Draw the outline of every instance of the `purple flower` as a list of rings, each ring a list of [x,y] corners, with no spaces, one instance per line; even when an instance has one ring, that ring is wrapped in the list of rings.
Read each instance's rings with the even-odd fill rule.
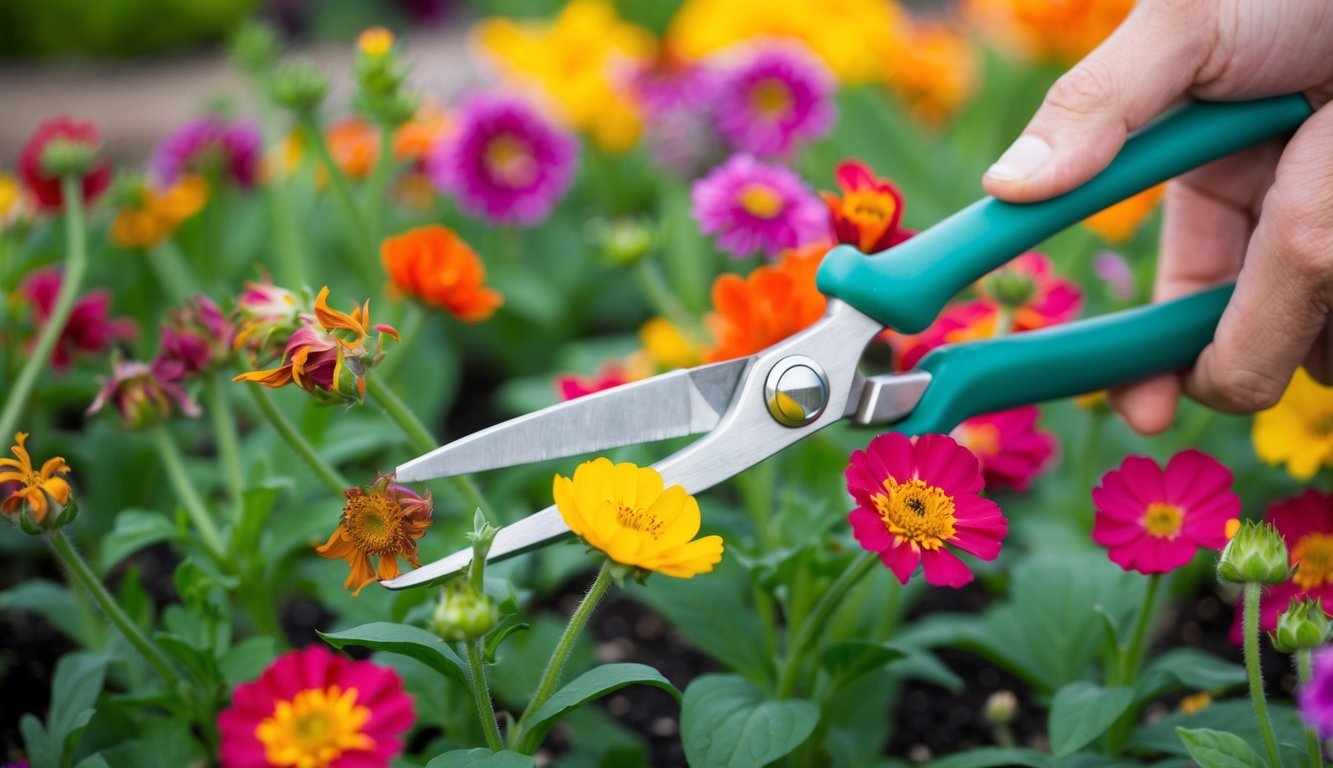
[[[262,151],[262,138],[257,126],[247,121],[226,122],[215,116],[205,116],[179,126],[161,142],[150,161],[149,166],[155,179],[164,186],[171,186],[183,175],[190,173],[225,173],[239,186],[248,188],[256,183]]]
[[[167,324],[162,327],[159,354],[161,358],[178,363],[185,378],[197,376],[218,363],[225,361],[231,355],[234,330],[215,303],[205,295],[200,294],[188,300],[183,307],[169,311]]]
[[[716,127],[736,151],[763,156],[785,155],[804,143],[823,137],[831,129],[835,115],[831,95],[835,87],[833,78],[824,65],[798,43],[771,41],[750,49],[733,63],[723,69],[717,93]]]
[[[1297,694],[1300,712],[1308,724],[1317,730],[1321,739],[1326,740],[1333,737],[1333,647],[1326,647],[1315,652],[1312,661],[1312,678],[1306,685],[1300,688]]]
[[[726,148],[714,125],[713,103],[717,88],[717,75],[709,68],[691,63],[677,61],[668,56],[661,56],[656,60],[631,71],[625,85],[645,111],[645,142],[656,164],[665,171],[684,178],[694,178],[726,156]]]
[[[782,166],[764,164],[747,155],[736,155],[695,183],[692,189],[692,212],[704,233],[717,235],[718,246],[737,257],[745,257],[760,249],[772,258],[784,249],[799,246],[825,237],[828,226],[826,208],[794,171]]]
[[[88,416],[97,413],[109,404],[113,405],[121,417],[125,429],[142,429],[169,418],[177,408],[189,417],[198,417],[201,412],[199,407],[181,387],[183,372],[180,362],[158,356],[151,364],[130,360],[113,359],[113,373],[111,377],[99,377],[103,386],[87,410]]]
[[[1104,251],[1097,254],[1094,260],[1094,272],[1109,288],[1115,297],[1122,300],[1127,300],[1133,298],[1136,292],[1136,281],[1131,269],[1125,259],[1117,253],[1110,251]]]
[[[472,215],[480,215],[494,223],[534,224],[544,219],[567,190],[572,180],[577,157],[577,144],[574,138],[559,129],[524,102],[506,96],[478,95],[469,100],[461,109],[455,139],[438,144],[427,160],[427,171],[438,188],[455,196],[463,209]]]

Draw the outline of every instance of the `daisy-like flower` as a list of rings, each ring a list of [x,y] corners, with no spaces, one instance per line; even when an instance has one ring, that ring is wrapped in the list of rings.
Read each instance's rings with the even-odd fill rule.
[[[397,291],[444,310],[466,322],[477,322],[490,317],[502,302],[502,295],[484,286],[485,269],[477,254],[453,231],[438,224],[414,229],[384,240],[380,249],[381,260],[390,277],[392,287]]]
[[[430,528],[433,505],[429,492],[423,497],[408,489],[392,482],[390,477],[380,477],[371,486],[350,488],[345,493],[346,502],[337,527],[327,542],[316,550],[322,557],[346,560],[352,568],[344,586],[358,595],[362,588],[373,581],[396,578],[400,572],[398,558],[402,557],[414,567],[420,567],[416,542]],[[372,557],[378,559],[378,565],[372,564]]]
[[[241,295],[237,298],[234,311],[235,323],[235,334],[232,342],[235,349],[246,348],[253,360],[266,360],[279,354],[270,349],[270,340],[274,338],[285,339],[300,326],[303,304],[293,292],[273,284],[266,273],[262,282],[247,282]]]
[[[1119,202],[1084,220],[1082,224],[1111,244],[1119,244],[1128,241],[1147,219],[1159,206],[1165,190],[1165,184],[1160,184]]]
[[[925,22],[912,24],[910,43],[904,47],[902,56],[885,62],[883,73],[885,82],[918,119],[934,127],[942,124],[969,100],[976,88],[980,66],[975,45],[948,23]]]
[[[572,181],[577,159],[577,142],[522,101],[506,96],[478,95],[469,100],[460,110],[457,133],[448,141],[438,144],[428,160],[427,168],[438,188],[456,196],[461,207],[470,214],[483,216],[492,223],[536,224],[545,218],[565,193]]]
[[[1057,444],[1055,436],[1037,428],[1039,409],[1035,406],[1024,406],[1018,408],[970,418],[958,425],[950,434],[956,441],[970,450],[979,460],[986,487],[1007,487],[1025,492],[1034,478],[1048,468]]]
[[[389,325],[370,325],[369,301],[349,314],[330,309],[327,303],[328,287],[324,286],[316,298],[313,318],[302,315],[302,324],[290,337],[285,345],[279,367],[240,374],[233,380],[255,382],[271,388],[279,388],[293,383],[318,397],[332,401],[359,401],[364,397],[365,387],[364,376],[383,356],[384,335],[398,340],[398,332]],[[369,341],[371,330],[379,332],[372,347]]]
[[[812,324],[822,316],[826,308],[826,296],[816,288],[815,278],[818,266],[828,247],[822,243],[786,252],[776,264],[758,267],[745,277],[732,274],[721,275],[715,280],[712,290],[713,311],[706,321],[717,343],[704,354],[706,362],[716,362],[750,355],[796,333]]]
[[[921,563],[927,584],[957,588],[973,581],[973,573],[946,545],[989,561],[998,556],[1008,523],[995,503],[980,496],[984,483],[976,457],[947,435],[926,434],[913,441],[902,434],[889,432],[873,439],[864,451],[853,452],[846,473],[847,487],[857,505],[848,517],[855,537],[865,550],[876,553],[902,584],[906,584]]]
[[[876,177],[871,169],[858,159],[839,163],[834,177],[842,195],[829,192],[820,192],[821,197],[827,206],[832,236],[837,242],[852,245],[864,253],[873,254],[903,242],[914,234],[900,226],[903,209],[903,198],[899,190],[888,180]]]
[[[713,116],[719,77],[711,67],[695,62],[683,61],[669,46],[663,46],[655,58],[631,69],[627,76],[627,87],[645,112],[645,135],[649,151],[658,166],[665,171],[682,178],[693,179],[726,156],[725,143],[717,133]]]
[[[1295,372],[1282,397],[1275,406],[1256,415],[1253,423],[1252,438],[1258,458],[1271,465],[1283,465],[1294,478],[1304,481],[1313,478],[1321,466],[1333,468],[1333,388],[1320,384],[1301,366]]]
[[[70,472],[70,468],[62,457],[54,457],[44,462],[39,470],[35,467],[25,446],[28,433],[19,432],[14,436],[15,443],[11,448],[14,459],[0,457],[0,488],[8,487],[9,491],[0,502],[0,511],[6,515],[27,514],[39,527],[45,523],[49,512],[58,511],[70,502],[71,488],[63,476]]]
[[[572,479],[556,474],[553,487],[555,503],[566,525],[589,545],[621,565],[680,578],[687,578],[712,571],[723,555],[723,541],[718,535],[696,538],[702,521],[697,501],[678,484],[665,489],[661,475],[649,466],[641,468],[631,463],[613,464],[604,457],[581,464],[575,471]]]
[[[1226,544],[1228,523],[1240,516],[1241,500],[1231,489],[1232,473],[1212,457],[1195,450],[1185,450],[1173,456],[1163,470],[1152,458],[1128,456],[1119,468],[1104,475],[1099,486],[1092,490],[1092,499],[1096,510],[1092,538],[1098,544],[1107,548],[1110,559],[1125,570],[1148,574],[1169,572],[1189,562],[1200,547],[1221,550]]]
[[[96,162],[93,157],[101,145],[101,134],[93,123],[76,121],[66,117],[60,117],[40,124],[21,151],[19,161],[19,173],[40,210],[58,210],[64,207],[60,176],[47,167],[54,154],[65,155],[61,164],[73,162],[72,154],[84,154],[82,165],[88,166],[81,174],[81,189],[84,203],[89,204],[103,193],[109,184],[111,171],[109,164]]]
[[[135,338],[138,329],[132,319],[108,317],[111,294],[104,290],[94,290],[78,298],[52,352],[51,365],[58,371],[66,370],[77,354],[99,354],[114,341]],[[18,288],[18,296],[31,304],[32,323],[39,328],[45,324],[52,313],[62,280],[62,274],[55,268],[36,271],[29,275]]]
[[[761,250],[771,257],[788,248],[794,248],[823,238],[826,226],[825,209],[797,174],[786,167],[762,163],[747,155],[735,155],[692,186],[692,214],[705,234],[716,235],[718,246],[739,259]]]
[[[1010,308],[1013,314],[1013,331],[1034,330],[1066,322],[1077,317],[1082,307],[1082,290],[1076,282],[1055,275],[1050,258],[1036,251],[1023,254],[984,278],[979,285],[980,293],[987,299]]]
[[[233,352],[234,329],[215,303],[205,295],[200,294],[186,301],[185,306],[168,311],[168,321],[161,329],[159,352],[161,358],[178,364],[184,377],[194,377],[227,360]]]
[[[165,187],[173,186],[182,176],[193,174],[202,175],[208,178],[228,178],[241,188],[249,188],[257,182],[262,154],[262,137],[257,126],[247,121],[228,122],[216,116],[206,116],[185,123],[178,127],[161,142],[150,161],[149,166],[156,180]]]
[[[160,356],[150,363],[129,360],[113,359],[112,377],[99,377],[102,387],[85,413],[92,416],[111,404],[120,415],[122,427],[131,430],[143,429],[170,418],[177,409],[188,417],[198,417],[202,412],[181,386],[183,372],[181,363]]]
[[[422,169],[431,150],[435,145],[450,136],[456,128],[454,118],[438,106],[426,104],[419,107],[414,117],[401,125],[393,132],[392,151],[395,160],[412,164],[415,169]]]
[[[201,211],[209,196],[208,184],[202,176],[185,174],[164,190],[150,184],[138,181],[115,197],[121,197],[124,203],[113,222],[109,233],[112,241],[125,248],[151,248],[172,235],[182,222]]]
[[[270,664],[257,680],[239,685],[233,693],[231,705],[218,716],[222,768],[368,768],[388,765],[403,749],[402,737],[412,726],[416,718],[412,700],[396,670],[367,661],[357,661],[338,656],[319,645],[281,655]]]
[[[1318,732],[1320,739],[1327,740],[1333,737],[1333,647],[1327,647],[1316,652],[1312,658],[1312,678],[1298,690],[1297,696],[1300,712],[1305,721]]]
[[[716,92],[720,100],[714,113],[717,129],[735,151],[761,156],[786,156],[808,143],[826,135],[834,124],[835,112],[831,97],[836,85],[825,66],[802,45],[793,41],[767,40],[748,45],[746,50],[724,66]]]

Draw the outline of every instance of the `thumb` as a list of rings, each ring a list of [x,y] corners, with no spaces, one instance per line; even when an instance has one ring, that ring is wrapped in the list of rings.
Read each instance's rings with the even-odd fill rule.
[[[1021,136],[986,172],[982,184],[990,195],[1013,202],[1029,202],[1052,197],[1079,186],[1107,166],[1121,148],[1127,136],[1187,91],[1209,56],[1212,3],[1150,0],[1138,4],[1120,27],[1092,53],[1056,81]]]

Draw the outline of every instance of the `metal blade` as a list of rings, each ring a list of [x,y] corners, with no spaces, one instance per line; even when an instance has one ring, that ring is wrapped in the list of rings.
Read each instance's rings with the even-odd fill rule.
[[[717,425],[751,359],[744,358],[668,373],[562,403],[502,423],[457,440],[397,467],[397,481],[411,482],[587,453],[620,446],[707,432]]]

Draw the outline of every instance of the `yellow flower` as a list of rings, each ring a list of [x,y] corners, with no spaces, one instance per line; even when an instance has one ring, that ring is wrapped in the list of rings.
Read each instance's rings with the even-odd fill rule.
[[[912,26],[910,44],[903,49],[901,58],[885,61],[884,76],[887,84],[919,119],[932,125],[939,125],[956,112],[970,97],[975,89],[979,69],[976,52],[971,42],[956,30],[943,23],[931,22]]]
[[[553,491],[556,505],[567,526],[590,546],[601,551],[616,563],[679,578],[688,578],[711,571],[722,558],[723,544],[721,537],[713,535],[695,539],[702,521],[697,502],[678,484],[665,489],[661,475],[651,467],[641,468],[631,463],[613,464],[604,457],[579,465],[571,479],[556,474]]]
[[[172,235],[182,222],[198,213],[207,202],[209,194],[208,182],[198,175],[186,175],[165,191],[146,185],[134,196],[134,200],[119,211],[110,229],[110,237],[116,244],[126,248],[151,248]]]
[[[655,367],[665,370],[693,367],[700,364],[702,357],[701,346],[688,338],[677,326],[664,318],[657,317],[649,320],[639,329],[639,335],[644,351]]]
[[[0,231],[4,230],[8,225],[22,217],[29,207],[26,203],[24,191],[22,187],[14,177],[8,174],[0,173]]]
[[[68,474],[70,468],[62,457],[55,457],[46,461],[38,472],[34,467],[25,446],[27,433],[19,432],[15,436],[15,444],[11,450],[16,459],[0,458],[0,488],[9,483],[17,483],[19,487],[11,491],[0,503],[0,510],[5,514],[13,514],[26,508],[35,524],[42,525],[51,507],[51,500],[61,507],[68,504],[71,494],[70,486],[60,475]]]
[[[1303,481],[1311,479],[1318,471],[1321,465],[1333,468],[1333,388],[1320,385],[1302,368],[1298,368],[1281,399],[1274,407],[1255,415],[1252,437],[1258,458],[1269,464],[1285,464],[1288,472],[1295,478]]]
[[[908,23],[906,14],[892,0],[687,0],[677,12],[667,32],[667,46],[686,60],[696,60],[737,43],[757,37],[794,38],[806,44],[844,83],[870,82],[880,78],[886,61],[896,60],[903,54]]]
[[[483,19],[473,28],[473,39],[507,77],[538,88],[558,106],[568,123],[587,134],[597,146],[612,152],[626,151],[636,143],[642,126],[638,108],[619,85],[624,73],[636,62],[647,62],[654,54],[655,42],[650,32],[620,19],[608,0],[572,0],[552,21],[517,21],[506,18]]]
[[[359,34],[356,42],[359,49],[363,54],[372,57],[380,57],[386,55],[392,48],[394,41],[394,36],[388,29],[378,26],[365,29]]]
[[[352,568],[344,586],[358,596],[362,588],[376,579],[391,579],[400,575],[398,557],[402,557],[415,567],[420,566],[416,543],[430,527],[433,506],[429,492],[423,497],[402,486],[392,484],[390,477],[382,477],[369,487],[355,487],[345,491],[346,503],[337,527],[327,542],[316,549],[318,555],[332,559],[345,559]],[[372,566],[371,557],[378,557],[378,567]]]
[[[1165,190],[1165,184],[1160,184],[1117,203],[1084,220],[1083,225],[1099,235],[1108,242],[1114,244],[1122,243],[1128,240],[1157,207]]]

